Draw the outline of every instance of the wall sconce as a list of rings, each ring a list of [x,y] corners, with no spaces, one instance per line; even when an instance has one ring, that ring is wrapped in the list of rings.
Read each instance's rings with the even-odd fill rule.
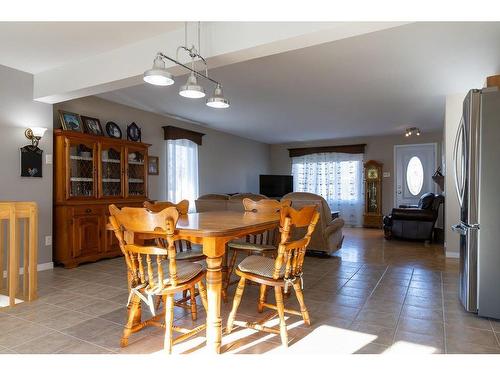
[[[412,128],[407,128],[405,132],[405,136],[408,137],[414,134],[417,134],[415,135],[420,136],[420,129],[415,127],[410,127]]]
[[[31,141],[31,145],[26,145],[20,149],[21,153],[21,177],[42,177],[42,156],[43,150],[39,149],[38,146],[39,142],[43,136],[47,128],[37,127],[33,127],[25,130],[25,137]]]
[[[39,127],[32,127],[34,128],[29,128],[25,130],[25,135],[27,139],[31,140],[33,149],[34,148],[38,148],[38,145],[40,140],[43,136],[47,128]]]

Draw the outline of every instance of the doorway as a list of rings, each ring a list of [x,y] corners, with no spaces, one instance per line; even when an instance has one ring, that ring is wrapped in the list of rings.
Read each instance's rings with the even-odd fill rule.
[[[402,205],[417,205],[421,195],[427,192],[436,192],[436,184],[432,181],[432,176],[436,170],[437,166],[437,143],[426,143],[428,144],[394,145],[395,177],[395,194],[394,203],[396,208]]]

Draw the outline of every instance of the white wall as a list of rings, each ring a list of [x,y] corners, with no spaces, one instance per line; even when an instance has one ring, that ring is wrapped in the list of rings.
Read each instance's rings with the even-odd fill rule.
[[[92,96],[60,103],[54,105],[54,125],[59,127],[58,109],[61,109],[100,119],[103,129],[107,121],[112,121],[118,124],[122,130],[123,138],[126,138],[126,126],[132,122],[136,122],[142,130],[142,141],[152,145],[149,150],[149,154],[160,158],[160,176],[150,176],[148,181],[149,197],[153,199],[166,199],[166,171],[165,167],[166,149],[162,127],[169,125],[180,127],[204,133],[202,144],[199,148],[199,191],[200,195],[207,193],[222,193],[251,192],[258,193],[259,174],[269,173],[270,155],[269,145],[221,132],[166,116],[164,116],[123,105],[100,98]]]
[[[52,154],[52,105],[37,102],[33,102],[33,75],[0,65],[0,201],[36,201],[39,207],[39,237],[38,264],[52,262],[52,246],[45,246],[45,236],[52,234],[52,165],[45,164],[45,154]],[[44,151],[43,155],[42,178],[34,178],[20,177],[20,148],[31,142],[24,137],[24,130],[29,127],[44,127],[49,128],[38,146]]]
[[[459,223],[460,218],[459,213],[459,207],[457,195],[455,189],[455,185],[453,173],[453,162],[452,158],[453,144],[460,120],[462,115],[463,105],[463,101],[466,93],[450,95],[446,97],[445,124],[444,136],[445,148],[445,168],[444,172],[445,178],[445,192],[446,196],[445,209],[445,248],[447,257],[459,257],[459,242],[460,236],[451,230],[451,225]]]

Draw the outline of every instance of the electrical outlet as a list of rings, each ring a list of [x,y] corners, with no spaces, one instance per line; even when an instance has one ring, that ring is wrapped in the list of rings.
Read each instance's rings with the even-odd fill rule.
[[[47,246],[51,246],[52,244],[52,236],[50,235],[46,236],[45,237],[45,245]]]
[[[390,172],[383,172],[383,177],[386,178],[390,177]]]
[[[46,154],[45,160],[46,158],[46,164],[52,164],[53,160],[52,154]]]

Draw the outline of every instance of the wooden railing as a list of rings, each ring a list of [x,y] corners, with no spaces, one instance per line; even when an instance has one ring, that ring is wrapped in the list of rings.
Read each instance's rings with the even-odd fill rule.
[[[36,202],[12,202],[0,201],[0,292],[3,288],[4,280],[4,267],[7,270],[7,275],[9,302],[10,307],[14,305],[16,297],[20,292],[19,283],[20,265],[21,253],[23,253],[23,294],[25,300],[32,301],[37,298],[37,263],[38,241],[38,208]],[[4,266],[3,261],[5,257],[5,246],[7,237],[9,245],[8,248],[7,267]],[[21,250],[21,222],[23,229],[23,247]],[[4,225],[6,220],[8,225]]]

